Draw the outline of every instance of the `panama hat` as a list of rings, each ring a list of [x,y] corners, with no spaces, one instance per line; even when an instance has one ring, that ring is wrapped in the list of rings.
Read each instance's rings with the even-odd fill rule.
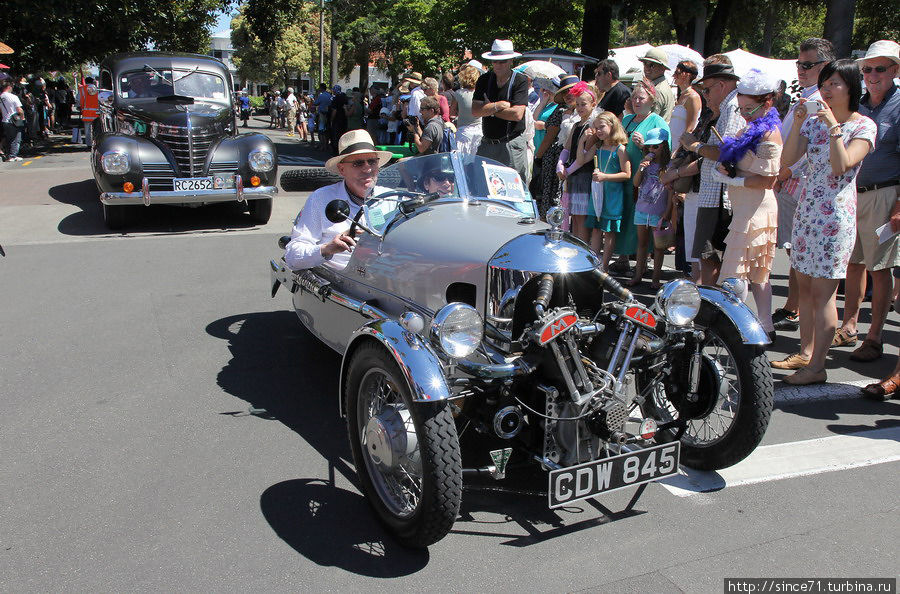
[[[870,45],[865,55],[861,58],[857,59],[857,62],[862,62],[866,60],[881,57],[887,58],[891,60],[896,64],[900,64],[900,44],[889,40],[879,40]]]
[[[665,67],[668,71],[670,68],[668,64],[668,56],[666,52],[660,48],[651,48],[643,57],[639,58],[640,61],[657,64]]]
[[[573,75],[564,75],[559,78],[559,88],[554,97],[554,101],[559,104],[565,104],[565,93],[572,87],[580,81],[580,79],[577,75],[571,74]]]
[[[482,74],[486,72],[486,70],[482,64],[482,63],[477,60],[473,59],[472,59],[465,65],[473,67],[480,71]]]
[[[779,79],[757,68],[752,68],[742,76],[737,85],[737,92],[742,95],[750,95],[757,96],[777,92],[779,85]]]
[[[512,41],[508,40],[495,39],[492,45],[491,51],[483,53],[482,57],[487,60],[500,61],[512,59],[523,55],[514,51]]]
[[[422,74],[418,72],[411,72],[403,76],[403,80],[416,84],[422,84],[423,80]]]
[[[338,149],[338,155],[329,159],[325,164],[325,169],[332,173],[338,173],[337,165],[346,158],[352,155],[363,154],[376,154],[379,159],[379,167],[384,166],[393,157],[393,153],[389,151],[383,151],[377,150],[370,135],[367,131],[360,129],[348,131],[339,138]]]

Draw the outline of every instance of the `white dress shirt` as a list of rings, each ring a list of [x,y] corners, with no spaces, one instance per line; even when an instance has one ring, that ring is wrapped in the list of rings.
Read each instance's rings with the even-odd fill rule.
[[[342,181],[319,189],[310,195],[295,222],[291,236],[291,240],[285,248],[285,261],[290,269],[297,270],[312,268],[322,264],[338,270],[344,269],[350,261],[351,252],[347,251],[338,253],[327,259],[321,254],[321,246],[329,242],[338,235],[349,231],[352,220],[362,207],[357,205],[348,193],[345,185]],[[326,218],[325,211],[327,204],[336,199],[346,200],[350,207],[350,219],[334,224]]]
[[[417,117],[421,120],[420,104],[425,95],[424,91],[419,87],[417,87],[412,90],[408,108],[408,116],[412,117],[413,116]]]

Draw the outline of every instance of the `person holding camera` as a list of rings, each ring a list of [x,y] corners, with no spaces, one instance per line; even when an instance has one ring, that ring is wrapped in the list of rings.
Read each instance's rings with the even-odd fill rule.
[[[420,103],[419,109],[422,117],[426,123],[423,131],[417,118],[412,117],[408,118],[407,126],[418,151],[419,155],[433,154],[438,150],[443,133],[444,127],[440,109],[440,103],[436,97],[426,96]]]

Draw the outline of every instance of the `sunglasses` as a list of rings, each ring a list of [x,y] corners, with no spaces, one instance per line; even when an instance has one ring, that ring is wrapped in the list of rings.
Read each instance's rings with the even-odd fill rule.
[[[813,68],[819,64],[826,62],[823,60],[812,62],[803,62],[798,60],[796,63],[796,66],[805,70],[809,70]]]
[[[441,183],[446,182],[452,182],[454,178],[454,174],[431,174],[425,179]]]
[[[880,74],[886,72],[892,66],[878,66],[874,67],[868,66],[864,66],[859,69],[865,74],[869,74],[874,71]]]
[[[736,114],[742,114],[748,117],[752,116],[755,113],[764,105],[759,103],[756,107],[749,111],[743,110],[737,105],[734,109]]]
[[[379,158],[370,158],[368,159],[362,159],[350,161],[343,161],[343,163],[349,164],[356,168],[361,168],[365,165],[368,165],[370,167],[377,167],[379,163]]]

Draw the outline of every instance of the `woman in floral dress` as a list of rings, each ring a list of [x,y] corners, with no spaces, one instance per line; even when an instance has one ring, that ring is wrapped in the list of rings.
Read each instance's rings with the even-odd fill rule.
[[[801,124],[793,126],[782,153],[782,165],[793,163],[805,153],[809,162],[807,178],[795,212],[792,238],[791,265],[797,271],[800,294],[800,318],[801,350],[783,360],[771,363],[775,368],[799,370],[783,381],[796,385],[826,382],[825,359],[838,323],[835,299],[839,281],[844,278],[856,235],[856,176],[863,158],[874,148],[876,126],[873,121],[857,112],[861,95],[860,72],[855,60],[841,59],[827,64],[820,73],[818,83],[822,98],[818,111],[811,112],[801,103],[795,110],[795,122]]]

